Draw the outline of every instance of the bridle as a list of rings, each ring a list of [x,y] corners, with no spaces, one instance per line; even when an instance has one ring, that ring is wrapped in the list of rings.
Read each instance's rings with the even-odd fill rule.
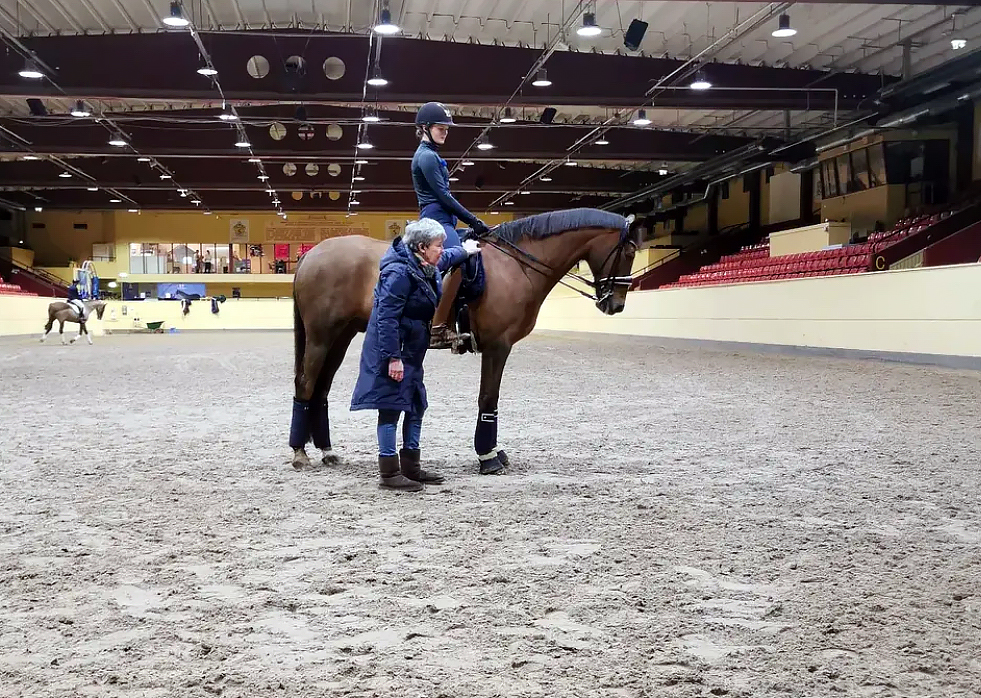
[[[597,303],[601,304],[612,296],[618,286],[630,287],[633,282],[633,276],[618,276],[611,274],[594,281],[567,270],[556,282]],[[511,242],[502,238],[494,232],[498,226],[490,228],[484,237],[477,237],[483,242],[495,248],[516,261],[522,266],[549,278],[559,275],[557,270]],[[629,222],[624,226],[617,244],[606,257],[600,269],[608,269],[612,272],[618,267],[628,246],[637,249],[637,245],[629,236]],[[568,277],[594,289],[595,294],[584,291],[564,281],[563,277]],[[492,234],[495,240],[489,239]]]

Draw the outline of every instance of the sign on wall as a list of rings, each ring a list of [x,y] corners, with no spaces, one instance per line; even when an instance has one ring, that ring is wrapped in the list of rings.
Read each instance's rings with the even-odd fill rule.
[[[249,219],[239,218],[232,218],[229,222],[229,243],[248,243],[250,240]]]
[[[353,235],[370,235],[370,228],[367,222],[355,222],[348,219],[319,215],[291,216],[286,220],[277,220],[268,222],[264,228],[265,242],[299,242],[316,243],[329,238]]]

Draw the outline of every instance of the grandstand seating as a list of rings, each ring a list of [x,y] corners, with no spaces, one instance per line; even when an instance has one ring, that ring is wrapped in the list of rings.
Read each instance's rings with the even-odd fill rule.
[[[661,287],[670,288],[728,284],[859,273],[870,270],[873,255],[888,246],[948,218],[952,211],[900,220],[892,230],[872,233],[866,242],[824,250],[773,257],[769,255],[769,241],[743,247],[735,254],[724,256],[716,263],[701,267],[697,272],[681,276],[677,282]]]
[[[32,296],[36,296],[37,294],[24,291],[20,286],[13,284],[5,283],[2,277],[0,277],[0,295],[11,295]]]

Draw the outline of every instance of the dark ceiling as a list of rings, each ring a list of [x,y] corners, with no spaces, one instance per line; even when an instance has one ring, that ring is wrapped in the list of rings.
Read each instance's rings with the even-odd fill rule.
[[[561,51],[548,58],[549,88],[528,87],[510,99],[518,118],[525,106],[531,119],[494,127],[489,134],[494,150],[469,150],[488,118],[461,115],[506,102],[541,52],[533,49],[395,38],[385,39],[379,53],[370,53],[367,37],[306,32],[243,31],[199,34],[206,54],[218,72],[217,80],[196,73],[206,62],[188,32],[32,37],[21,39],[23,47],[37,55],[50,79],[32,81],[18,76],[25,59],[12,49],[0,58],[0,93],[9,99],[36,100],[33,114],[0,118],[0,183],[0,199],[14,207],[107,208],[111,197],[122,196],[122,207],[193,208],[177,187],[194,191],[208,209],[270,210],[271,186],[285,209],[347,210],[352,186],[360,210],[414,210],[408,163],[416,144],[411,122],[416,103],[441,100],[460,113],[443,154],[453,168],[464,155],[475,164],[457,170],[453,189],[476,211],[509,194],[515,211],[530,212],[576,205],[598,205],[658,182],[658,170],[711,160],[758,140],[773,148],[783,144],[784,133],[691,132],[620,125],[605,133],[609,145],[586,145],[569,156],[578,165],[555,169],[549,182],[529,181],[539,163],[566,157],[576,142],[595,140],[592,124],[567,123],[577,117],[599,123],[619,110],[627,116],[650,99],[659,108],[837,112],[841,116],[871,106],[875,92],[895,79],[872,75],[746,65],[708,64],[704,71],[714,85],[711,90],[667,89],[645,97],[655,83],[683,64],[676,59]],[[82,100],[109,121],[75,117],[46,108],[54,100]],[[237,148],[236,124],[219,120],[222,100],[237,111],[252,148]],[[379,88],[365,86],[374,57],[389,85]],[[377,101],[383,122],[364,126],[360,116]],[[537,120],[544,107],[555,107],[561,115],[549,126]],[[782,157],[790,161],[809,155],[808,148],[784,150]],[[125,136],[126,147],[109,146],[109,136],[118,130]],[[376,147],[356,150],[359,133]],[[258,181],[259,167],[248,158],[258,158],[269,180]]]

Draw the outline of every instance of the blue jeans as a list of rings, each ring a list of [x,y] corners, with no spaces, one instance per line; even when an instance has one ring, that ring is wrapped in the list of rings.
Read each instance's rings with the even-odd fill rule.
[[[397,456],[396,435],[398,423],[401,412],[396,410],[379,410],[377,429],[377,436],[380,456]],[[403,448],[410,450],[419,450],[423,415],[412,415],[406,413],[403,422]]]

